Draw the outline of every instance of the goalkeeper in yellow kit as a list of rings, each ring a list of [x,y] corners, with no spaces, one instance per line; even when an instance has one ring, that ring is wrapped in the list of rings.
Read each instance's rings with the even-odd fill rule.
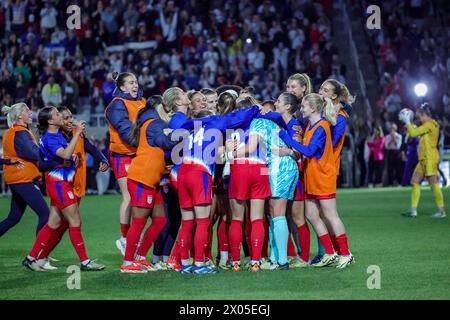
[[[429,105],[425,103],[416,111],[416,118],[420,121],[421,125],[417,127],[413,126],[409,117],[402,115],[399,116],[399,120],[405,123],[409,136],[412,138],[420,136],[418,153],[419,161],[414,171],[411,181],[412,186],[411,209],[401,215],[409,217],[417,217],[417,209],[420,197],[420,184],[426,176],[433,194],[439,211],[430,217],[435,218],[445,218],[446,216],[444,209],[444,200],[438,177],[439,154],[438,150],[439,132],[439,124],[431,116],[431,111]]]

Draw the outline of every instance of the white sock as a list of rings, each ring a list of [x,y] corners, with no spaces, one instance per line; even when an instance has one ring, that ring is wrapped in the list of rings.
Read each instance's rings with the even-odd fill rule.
[[[166,263],[167,263],[167,262],[169,258],[169,256],[163,255],[163,262]]]
[[[253,265],[254,264],[258,264],[259,266],[260,262],[261,261],[255,260],[251,260],[251,264]]]
[[[228,255],[229,257],[228,253],[229,255],[228,251],[221,251],[220,254],[220,260],[224,260],[224,261],[228,260]]]
[[[133,262],[131,261],[123,261],[123,266],[128,266],[133,264]]]
[[[138,255],[136,255],[135,259],[138,260],[146,260],[146,257]]]
[[[126,237],[121,236],[120,241],[122,242],[126,242]]]
[[[28,255],[27,258],[28,260],[35,261],[36,259],[35,258]]]
[[[88,259],[81,262],[82,265],[87,265],[90,261],[90,259]]]
[[[204,266],[204,262],[195,262],[195,266],[200,267]]]
[[[161,256],[153,255],[152,263],[155,264],[156,264],[161,260]]]

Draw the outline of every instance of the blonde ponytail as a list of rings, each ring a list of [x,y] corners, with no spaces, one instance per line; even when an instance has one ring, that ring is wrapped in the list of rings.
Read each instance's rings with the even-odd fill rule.
[[[331,99],[322,97],[322,96],[316,93],[311,93],[302,98],[306,101],[307,101],[314,110],[319,113],[323,113],[323,115],[328,122],[332,125],[336,125],[337,119],[337,113],[334,107]]]
[[[332,126],[336,125],[337,119],[337,113],[330,98],[323,98],[323,112],[324,116],[327,120]]]
[[[2,107],[2,113],[6,115],[8,126],[9,127],[11,128],[16,122],[18,117],[23,110],[23,108],[25,108],[28,106],[24,103],[22,101],[11,106],[6,106]]]

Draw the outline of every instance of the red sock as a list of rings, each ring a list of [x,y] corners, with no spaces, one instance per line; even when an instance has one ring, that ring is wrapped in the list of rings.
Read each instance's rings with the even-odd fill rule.
[[[69,235],[73,246],[81,262],[82,262],[89,259],[87,255],[81,230],[81,227],[69,227]]]
[[[327,254],[333,254],[334,252],[332,243],[330,237],[328,233],[325,234],[319,237],[319,239],[324,247],[326,255]]]
[[[193,226],[191,232],[191,236],[189,244],[189,257],[191,258],[195,257],[195,250],[194,241],[196,229],[196,221],[194,218],[193,222]]]
[[[250,218],[250,214],[248,210],[245,218],[245,241],[246,241],[250,256],[252,256],[252,244],[251,239],[252,223]]]
[[[219,247],[219,252],[223,251],[227,251],[229,250],[229,246],[227,237],[226,226],[226,221],[222,220],[221,221],[217,230],[218,243]]]
[[[147,256],[149,250],[154,242],[158,237],[161,231],[164,227],[167,221],[166,217],[153,217],[152,220],[151,224],[147,229],[145,233],[137,254],[137,255],[145,257]]]
[[[293,257],[297,256],[297,253],[296,248],[294,244],[292,238],[290,230],[289,232],[288,239],[287,256],[289,257]]]
[[[267,220],[265,220],[263,221],[264,227],[264,239],[261,256],[263,258],[268,258],[268,241],[269,239],[268,234],[269,226]]]
[[[210,223],[210,219],[208,218],[197,218],[196,221],[197,226],[196,228],[194,241],[195,255],[195,262],[204,262],[205,258],[205,250],[207,245],[208,237],[208,231]]]
[[[300,244],[301,252],[300,256],[303,261],[307,262],[309,261],[310,251],[310,231],[307,223],[305,223],[297,228],[298,232],[299,244]]]
[[[49,254],[51,253],[61,240],[64,234],[69,227],[67,220],[63,219],[62,220],[60,226],[55,231],[45,247],[43,249],[41,253],[38,258],[39,259],[44,259],[48,258]]]
[[[263,248],[264,241],[265,235],[264,224],[262,219],[257,219],[252,222],[251,241],[252,246],[251,253],[251,260],[255,261],[259,261],[261,258],[261,252]]]
[[[208,234],[206,247],[205,252],[205,257],[211,260],[213,259],[212,256],[212,251],[213,233],[213,225],[211,219],[210,222],[208,226]]]
[[[47,223],[38,233],[34,244],[29,254],[28,255],[36,259],[44,248],[48,245],[49,240],[50,240],[57,229],[51,229]]]
[[[174,246],[172,250],[171,257],[175,259],[178,259],[179,257],[179,243],[178,238],[175,242]]]
[[[242,221],[236,220],[232,220],[229,229],[229,241],[231,253],[231,261],[237,262],[240,261],[240,253],[242,241]]]
[[[346,235],[345,233],[336,237],[336,241],[339,249],[339,254],[344,255],[348,255],[350,254],[348,246],[348,240]]]
[[[183,261],[189,259],[189,251],[191,244],[191,235],[194,223],[194,220],[182,220],[180,229],[179,234],[179,241],[178,239],[180,257]]]
[[[127,234],[127,240],[126,245],[125,256],[124,260],[127,261],[134,261],[134,259],[138,243],[143,230],[147,222],[147,218],[132,218],[132,222]]]
[[[121,222],[121,229],[122,237],[126,238],[127,236],[128,231],[130,227],[130,224],[122,224]]]
[[[336,235],[332,234],[330,234],[330,238],[333,245],[333,247],[336,253],[341,254],[340,252],[339,245],[337,242],[336,237]]]

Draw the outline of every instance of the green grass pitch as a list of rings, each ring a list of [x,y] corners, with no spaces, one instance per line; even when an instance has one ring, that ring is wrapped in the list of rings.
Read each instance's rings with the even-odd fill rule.
[[[79,264],[67,234],[52,255],[61,261],[53,264],[59,269],[51,272],[31,272],[21,267],[21,261],[31,247],[35,237],[36,215],[28,209],[20,223],[0,239],[0,299],[193,299],[197,300],[214,299],[450,299],[450,218],[434,220],[428,217],[435,212],[435,205],[429,188],[423,188],[418,218],[404,218],[399,214],[409,206],[410,188],[386,188],[382,189],[359,189],[338,191],[338,209],[347,229],[351,251],[356,258],[356,264],[344,270],[331,268],[313,269],[292,269],[288,271],[263,271],[259,273],[223,271],[215,275],[184,275],[170,271],[165,271],[133,275],[120,273],[118,269],[122,258],[115,246],[115,241],[120,235],[118,219],[119,196],[90,196],[82,200],[83,233],[89,256],[107,265],[105,272],[81,273],[81,290],[69,290],[66,285],[69,274],[65,272],[69,265]],[[367,283],[369,276],[368,267],[374,265],[380,268],[381,289],[368,290]],[[0,203],[0,219],[5,218],[9,210],[9,198],[1,198]],[[311,258],[316,252],[316,240],[314,235],[312,239]],[[446,200],[450,201],[448,188],[443,190]]]

